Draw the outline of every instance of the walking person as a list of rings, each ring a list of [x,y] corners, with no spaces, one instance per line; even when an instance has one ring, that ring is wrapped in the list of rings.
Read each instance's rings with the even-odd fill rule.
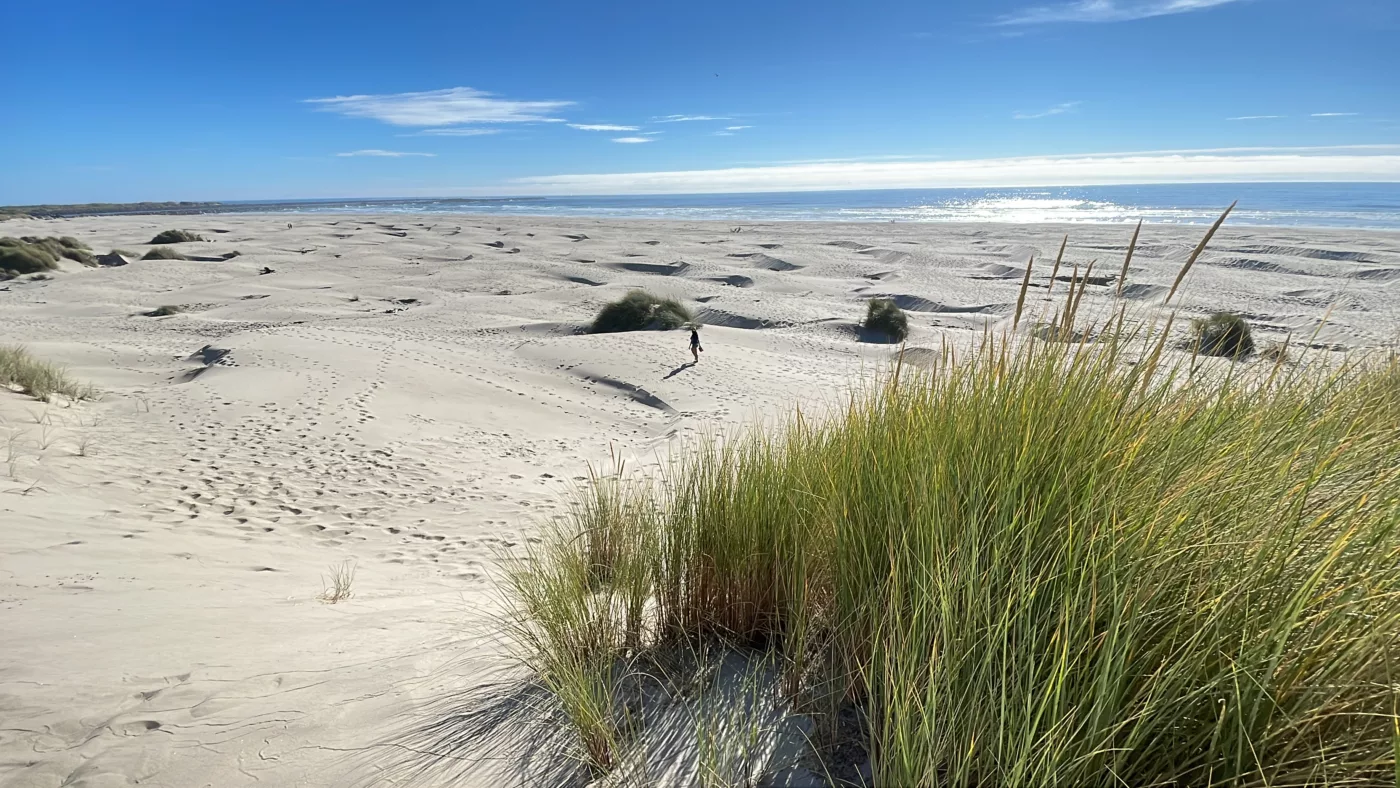
[[[700,339],[698,332],[698,326],[692,324],[690,338],[690,349],[694,358],[694,363],[698,364],[700,352],[703,352],[703,347],[701,346]]]

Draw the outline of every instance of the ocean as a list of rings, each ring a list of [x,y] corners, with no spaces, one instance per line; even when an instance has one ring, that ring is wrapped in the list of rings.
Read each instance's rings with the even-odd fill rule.
[[[730,194],[478,198],[355,199],[225,203],[229,210],[301,213],[402,213],[631,218],[749,222],[788,221],[900,222],[1113,223],[1210,224],[1231,202],[1238,201],[1230,225],[1354,228],[1400,230],[1400,183],[1240,183],[977,189],[921,189]]]

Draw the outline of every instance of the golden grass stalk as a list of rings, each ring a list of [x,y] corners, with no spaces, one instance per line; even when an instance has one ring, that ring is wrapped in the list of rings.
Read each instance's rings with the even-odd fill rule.
[[[1068,233],[1063,238],[1053,266],[1047,291],[1047,296],[1053,291],[1054,285],[1067,245]]]
[[[1237,201],[1232,203],[1212,225],[1193,251],[1178,274],[1167,296],[1163,301],[1164,305],[1168,303],[1175,294],[1188,273],[1213,236],[1237,204]]]
[[[1143,221],[1140,219],[1136,226],[1128,247],[1117,284],[1116,296],[1121,297],[1125,285],[1130,263],[1134,253],[1142,226]]]
[[[1034,261],[1033,253],[1028,260],[1024,277],[1021,285],[1016,304],[1012,327],[1014,331],[1019,324],[1023,309],[1028,289]]]

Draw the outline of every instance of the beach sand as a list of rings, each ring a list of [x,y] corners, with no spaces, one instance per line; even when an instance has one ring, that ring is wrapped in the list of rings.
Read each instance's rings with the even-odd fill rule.
[[[520,676],[499,641],[496,555],[524,543],[593,467],[654,465],[696,438],[834,403],[887,368],[896,349],[858,330],[867,296],[889,295],[910,311],[910,348],[973,343],[983,330],[1008,328],[1028,257],[1037,258],[1026,308],[1030,323],[1069,289],[1049,276],[1062,234],[1071,234],[1061,277],[1095,259],[1094,276],[1117,274],[1133,227],[964,224],[739,224],[504,217],[300,214],[101,217],[0,222],[0,235],[73,235],[103,254],[113,247],[142,252],[156,231],[185,227],[211,240],[178,245],[187,255],[234,260],[146,261],[95,270],[68,263],[49,280],[0,282],[0,344],[21,343],[105,392],[99,402],[48,404],[0,391],[0,785],[13,786],[545,785],[528,751],[558,762],[537,732],[504,730],[482,740],[474,701]],[[1173,302],[1187,317],[1227,309],[1247,317],[1260,344],[1284,340],[1340,351],[1392,346],[1400,329],[1400,233],[1231,227],[1226,224]],[[705,323],[701,363],[689,366],[688,333],[579,334],[601,305],[636,286],[685,300]],[[1123,293],[1138,316],[1166,316],[1160,301],[1205,228],[1145,226]],[[333,605],[319,599],[332,566],[354,563],[353,597]],[[1089,286],[1080,314],[1107,316],[1118,283]],[[172,317],[139,316],[165,304],[184,308]]]

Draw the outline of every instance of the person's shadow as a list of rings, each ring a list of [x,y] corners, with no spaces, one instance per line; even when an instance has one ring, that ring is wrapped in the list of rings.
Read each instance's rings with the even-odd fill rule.
[[[663,378],[663,380],[667,380],[677,375],[683,371],[692,367],[695,366],[696,362],[688,362],[676,368]]]

